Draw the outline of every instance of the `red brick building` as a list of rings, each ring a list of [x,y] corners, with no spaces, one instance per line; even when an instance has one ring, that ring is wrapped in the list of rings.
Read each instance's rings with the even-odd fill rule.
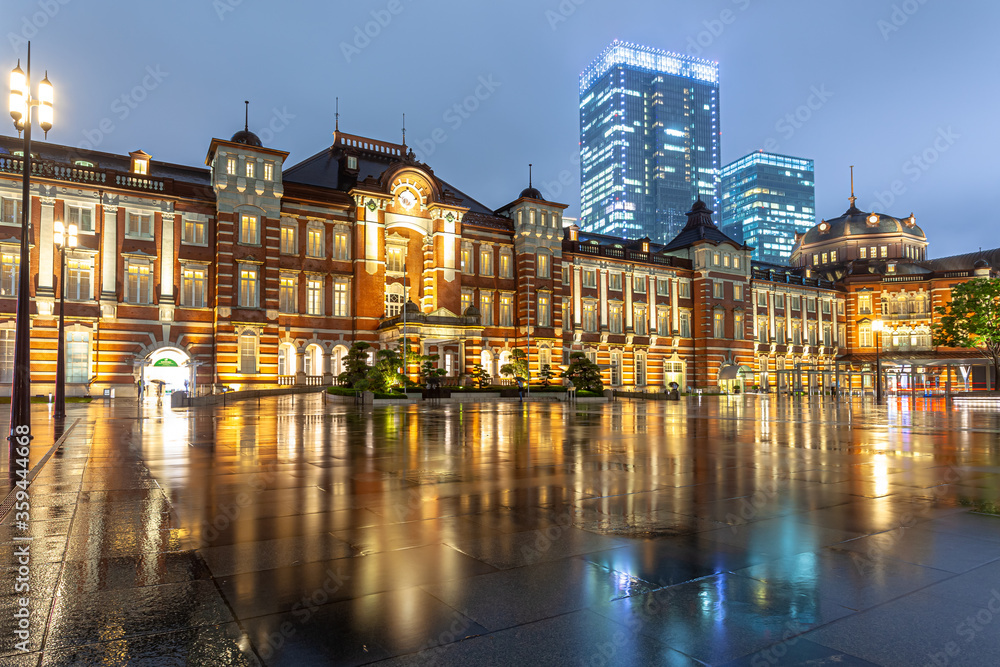
[[[50,392],[55,375],[59,251],[52,245],[55,220],[79,225],[79,246],[66,251],[67,394],[135,393],[137,381],[162,380],[170,388],[245,388],[332,383],[354,341],[396,346],[404,336],[424,353],[433,354],[455,383],[480,363],[495,377],[517,348],[528,352],[533,377],[546,364],[557,369],[577,350],[602,365],[608,386],[654,390],[676,381],[681,387],[789,386],[794,368],[799,381],[817,388],[847,381],[839,373],[850,367],[862,374],[869,350],[862,304],[885,309],[896,324],[922,336],[925,310],[911,311],[909,304],[924,294],[927,308],[946,302],[949,285],[973,275],[966,258],[927,261],[912,218],[866,246],[892,248],[892,254],[860,261],[853,211],[846,222],[822,222],[799,243],[794,268],[751,265],[750,250],[717,230],[704,203],[695,202],[686,228],[667,245],[588,234],[562,220],[565,205],[546,201],[530,184],[514,201],[494,210],[441,179],[403,145],[335,132],[332,145],[295,166],[285,166],[286,152],[265,147],[246,129],[227,140],[212,139],[203,168],[162,163],[140,150],[124,156],[35,142],[31,197],[32,393]],[[10,378],[21,209],[21,141],[2,136],[0,146],[0,379]]]

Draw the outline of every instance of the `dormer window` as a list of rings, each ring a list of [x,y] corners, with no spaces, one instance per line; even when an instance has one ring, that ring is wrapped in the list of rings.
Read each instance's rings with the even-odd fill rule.
[[[140,175],[148,175],[149,171],[149,162],[151,156],[140,150],[130,153],[131,161],[131,169],[132,173]]]
[[[352,170],[358,170],[358,161],[356,156],[347,156],[347,169]]]
[[[74,160],[74,166],[80,167],[93,168],[96,166],[94,162],[85,160]]]

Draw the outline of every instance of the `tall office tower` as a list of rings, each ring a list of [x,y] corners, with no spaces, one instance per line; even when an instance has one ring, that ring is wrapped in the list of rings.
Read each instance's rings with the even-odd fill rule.
[[[580,76],[581,170],[581,225],[583,230],[631,238],[648,237],[655,242],[669,242],[684,226],[693,202],[701,197],[714,211],[720,211],[720,141],[718,63],[615,40]]]
[[[794,244],[796,232],[804,233],[815,225],[815,196],[813,160],[757,151],[727,165],[722,170],[722,231],[733,238],[754,247],[754,259],[775,264],[787,265]]]

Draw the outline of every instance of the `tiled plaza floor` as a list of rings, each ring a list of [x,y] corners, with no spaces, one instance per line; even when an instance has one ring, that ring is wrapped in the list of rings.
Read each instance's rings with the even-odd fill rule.
[[[0,565],[6,570],[0,602],[0,664],[7,665],[531,665],[1000,665],[1000,518],[969,512],[969,501],[1000,499],[1000,411],[956,409],[940,400],[896,400],[878,409],[859,397],[850,402],[751,396],[569,406],[555,403],[398,406],[361,410],[306,395],[179,411],[120,401],[69,406],[62,446],[44,463],[29,489],[31,516],[26,530],[17,527],[13,512],[0,523]],[[43,406],[34,406],[33,466],[62,433]],[[30,536],[29,592],[16,592],[18,552]],[[25,597],[30,618],[26,654],[15,649],[18,611]]]

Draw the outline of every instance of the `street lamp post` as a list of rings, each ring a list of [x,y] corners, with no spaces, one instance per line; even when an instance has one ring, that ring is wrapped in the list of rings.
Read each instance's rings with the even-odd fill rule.
[[[61,221],[54,221],[54,243],[60,250],[59,305],[60,309],[58,329],[56,382],[55,391],[55,403],[53,413],[54,418],[62,418],[66,417],[65,408],[65,331],[64,312],[65,282],[66,276],[65,267],[66,249],[77,247],[78,229],[76,224],[70,224],[66,230]]]
[[[883,320],[877,319],[872,322],[872,330],[875,335],[876,355],[876,380],[875,384],[876,398],[876,402],[881,402],[882,398],[882,380],[880,360],[880,353],[881,333],[883,329]]]
[[[30,300],[29,293],[30,271],[29,261],[31,143],[32,107],[38,107],[38,119],[40,128],[47,134],[53,123],[53,88],[46,75],[39,85],[39,99],[32,99],[30,87],[30,45],[29,41],[26,64],[26,72],[21,70],[19,63],[11,73],[10,82],[9,109],[17,130],[23,134],[22,181],[22,212],[18,288],[16,314],[9,440],[9,474],[26,473],[28,460],[27,449],[31,439],[30,406]]]

